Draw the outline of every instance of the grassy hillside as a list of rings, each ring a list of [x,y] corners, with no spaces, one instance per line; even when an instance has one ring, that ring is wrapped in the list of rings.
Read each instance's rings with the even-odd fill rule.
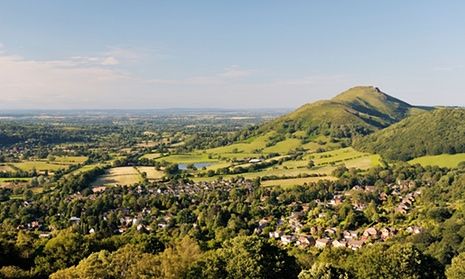
[[[456,154],[443,154],[439,155],[423,156],[409,161],[409,163],[414,164],[418,163],[419,164],[423,166],[435,166],[453,168],[457,167],[461,162],[465,162],[465,153],[460,153]]]
[[[384,158],[392,160],[402,160],[406,161],[418,157],[429,155],[448,154],[461,153],[465,152],[465,109],[457,108],[442,108],[432,111],[413,115],[400,122],[366,137],[355,141],[354,147],[362,151],[376,153],[382,155]]]
[[[354,135],[366,134],[388,126],[399,121],[411,113],[414,108],[409,104],[381,92],[378,88],[370,86],[358,86],[350,89],[340,94],[333,99],[320,101],[304,105],[292,113],[283,116],[262,126],[258,131],[276,131],[280,133],[293,133],[300,132],[300,134],[311,136],[311,135],[322,134],[331,135],[337,137],[350,137]]]

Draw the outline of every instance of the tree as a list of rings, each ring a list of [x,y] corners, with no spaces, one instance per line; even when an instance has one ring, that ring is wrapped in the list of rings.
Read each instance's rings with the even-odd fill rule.
[[[218,249],[212,254],[208,254],[191,268],[189,275],[193,278],[272,278],[296,278],[299,271],[295,258],[290,256],[283,250],[256,236],[239,236],[224,243],[223,248]]]
[[[349,272],[342,268],[340,268],[328,263],[315,263],[310,270],[304,270],[299,274],[298,279],[346,279],[351,278]]]
[[[311,169],[311,168],[315,167],[315,162],[313,160],[309,160],[307,167]]]
[[[461,253],[452,259],[452,263],[446,271],[446,275],[448,279],[460,279],[465,278],[465,252]]]
[[[164,252],[160,254],[160,260],[162,271],[163,278],[170,279],[183,278],[187,273],[191,264],[198,260],[202,254],[200,248],[197,243],[193,240],[186,236],[178,242],[173,246],[167,248]]]

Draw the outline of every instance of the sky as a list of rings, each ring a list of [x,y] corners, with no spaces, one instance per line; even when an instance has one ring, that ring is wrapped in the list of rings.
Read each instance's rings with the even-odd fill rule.
[[[211,0],[188,0],[144,1],[100,0],[58,1],[0,0],[0,109],[106,109],[199,108],[292,108],[320,99],[328,99],[351,87],[359,85],[375,85],[388,94],[417,105],[465,105],[465,1],[410,1],[400,0],[378,1],[367,0],[337,1]]]

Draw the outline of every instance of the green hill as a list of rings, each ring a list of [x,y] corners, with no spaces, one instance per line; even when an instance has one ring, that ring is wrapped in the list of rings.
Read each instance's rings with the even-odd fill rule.
[[[381,92],[378,88],[370,86],[360,86],[349,89],[330,100],[319,101],[305,105],[290,113],[263,125],[259,130],[261,132],[277,131],[281,134],[286,133],[293,133],[300,131],[309,136],[320,134],[329,135],[335,137],[351,137],[355,135],[365,135],[390,125],[401,120],[413,111],[418,110],[409,104]]]
[[[465,109],[461,108],[439,108],[439,109],[410,116],[400,122],[366,137],[358,139],[354,143],[354,147],[360,150],[379,154],[386,159],[407,161],[417,157],[428,155],[447,154],[461,153],[465,152]]]

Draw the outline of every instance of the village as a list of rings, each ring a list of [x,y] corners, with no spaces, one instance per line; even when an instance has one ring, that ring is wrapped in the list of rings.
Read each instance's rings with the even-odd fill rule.
[[[301,248],[315,247],[321,249],[328,247],[343,248],[347,248],[355,250],[374,243],[386,241],[398,235],[408,235],[421,233],[424,230],[418,226],[396,227],[392,226],[388,226],[384,223],[373,224],[372,226],[355,228],[351,230],[338,227],[325,227],[321,225],[316,225],[308,227],[307,217],[314,218],[316,222],[312,223],[325,223],[323,222],[317,222],[325,218],[327,213],[334,210],[346,200],[350,200],[352,206],[354,210],[361,212],[366,209],[368,204],[351,199],[351,195],[356,191],[360,191],[366,193],[375,193],[375,186],[355,186],[349,191],[336,193],[332,199],[326,202],[316,201],[322,212],[315,214],[310,208],[308,204],[299,204],[301,210],[292,212],[289,216],[280,219],[276,221],[269,217],[263,218],[259,221],[257,227],[254,232],[268,237],[275,240],[283,246],[294,245]],[[405,215],[414,207],[415,200],[421,193],[421,189],[417,188],[414,182],[410,181],[405,181],[394,184],[387,185],[391,192],[388,194],[384,192],[379,193],[378,197],[381,202],[386,202],[389,195],[400,201],[394,209],[395,213]],[[277,225],[270,228],[270,223],[274,223]]]

